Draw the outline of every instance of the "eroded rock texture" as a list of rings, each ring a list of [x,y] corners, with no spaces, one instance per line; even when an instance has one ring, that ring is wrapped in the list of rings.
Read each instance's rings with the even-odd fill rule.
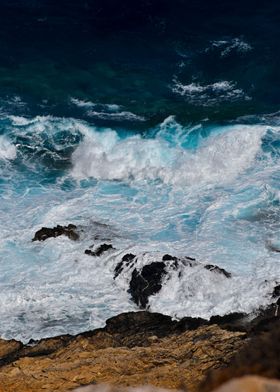
[[[108,322],[105,329],[86,333],[75,337],[64,337],[44,340],[30,347],[21,347],[9,342],[3,352],[7,357],[0,370],[0,392],[16,392],[67,391],[80,386],[95,383],[109,383],[114,385],[135,386],[145,384],[151,384],[158,387],[179,388],[183,385],[187,386],[190,391],[195,391],[207,371],[212,368],[217,369],[228,364],[231,358],[244,344],[244,333],[224,330],[215,325],[209,326],[203,326],[197,329],[178,334],[176,330],[176,323],[163,316],[156,323],[157,315],[150,320],[146,312],[141,312],[145,317],[124,315],[121,320],[115,319]],[[168,328],[172,336],[162,337],[166,335]],[[162,324],[161,329],[157,328],[158,323]]]

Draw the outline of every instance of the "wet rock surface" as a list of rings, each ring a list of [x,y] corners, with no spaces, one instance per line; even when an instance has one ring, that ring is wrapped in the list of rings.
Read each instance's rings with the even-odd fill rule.
[[[122,258],[122,260],[118,263],[117,264],[114,271],[114,279],[116,279],[121,273],[124,269],[126,267],[133,265],[133,261],[135,260],[136,256],[133,254],[125,254]]]
[[[226,270],[215,265],[205,265],[204,268],[210,271],[218,273],[223,275],[228,278],[230,278],[232,276],[231,273],[227,272]]]
[[[99,257],[106,252],[110,250],[114,250],[113,246],[110,244],[103,244],[99,246],[93,251],[89,249],[85,250],[85,254],[89,255],[90,256]]]
[[[134,268],[131,275],[128,292],[129,292],[133,301],[142,309],[149,308],[149,297],[156,294],[160,291],[165,280],[169,278],[172,271],[179,271],[179,278],[181,273],[180,271],[185,267],[191,267],[201,265],[212,273],[217,273],[227,278],[231,278],[231,273],[227,272],[226,270],[215,265],[203,265],[197,262],[194,258],[189,257],[179,258],[165,253],[161,261],[154,261],[140,268]],[[126,254],[118,264],[116,265],[114,273],[114,279],[116,279],[127,267],[132,268],[137,260],[136,256],[132,254]]]
[[[150,264],[145,266],[139,271],[136,269],[133,270],[129,287],[129,292],[131,295],[133,301],[141,308],[145,308],[147,305],[149,296],[158,293],[162,287],[162,282],[164,277],[167,273],[166,266],[164,262],[153,262]]]
[[[77,231],[77,226],[73,225],[74,224],[70,224],[67,226],[62,226],[58,225],[54,228],[50,228],[44,227],[37,231],[34,236],[32,240],[33,241],[44,241],[48,239],[49,238],[53,238],[58,237],[63,235],[68,237],[70,239],[75,241],[79,239],[79,235]]]

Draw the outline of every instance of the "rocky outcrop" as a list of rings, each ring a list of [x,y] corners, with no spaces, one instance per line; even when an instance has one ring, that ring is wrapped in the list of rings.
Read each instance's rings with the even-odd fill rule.
[[[202,386],[201,391],[206,392],[211,391],[225,382],[232,379],[232,378],[244,376],[249,374],[254,375],[259,375],[270,378],[275,378],[280,379],[280,317],[272,323],[266,325],[266,331],[247,342],[237,355],[231,361],[230,366],[217,372],[212,371],[207,377]]]
[[[37,231],[34,236],[32,240],[33,241],[44,241],[49,238],[62,236],[62,235],[66,236],[70,239],[75,241],[79,239],[79,235],[77,231],[77,226],[73,225],[74,224],[70,224],[67,226],[62,226],[58,225],[54,228],[50,228],[44,227]]]
[[[280,345],[280,318],[265,311],[262,315],[262,322],[267,318],[267,327],[256,329],[260,315],[253,319],[247,315],[237,314],[213,318],[209,321],[187,317],[177,321],[161,314],[142,311],[121,314],[108,320],[104,328],[72,336],[68,335],[32,342],[25,346],[15,341],[0,341],[0,392],[33,392],[54,391],[63,392],[85,385],[100,383],[109,383],[113,385],[130,386],[149,384],[159,387],[176,389],[187,388],[191,392],[207,392],[213,390],[232,378],[248,374],[255,374],[273,378],[280,377],[279,359]],[[244,330],[238,330],[239,324]]]
[[[178,388],[182,385],[186,385],[190,391],[195,391],[199,383],[203,378],[206,371],[212,367],[219,368],[230,362],[232,355],[242,347],[244,334],[237,332],[231,332],[221,329],[217,326],[206,326],[177,335],[161,338],[156,335],[151,335],[145,339],[145,345],[141,346],[137,338],[138,343],[135,347],[130,339],[128,348],[123,340],[105,331],[99,331],[92,335],[80,335],[70,341],[50,354],[37,356],[26,355],[2,367],[0,371],[0,390],[7,392],[16,392],[67,391],[79,386],[94,383],[106,382],[117,385],[133,385],[152,384],[156,386],[172,388]],[[130,329],[130,336],[134,335]]]
[[[180,277],[181,270],[186,267],[191,267],[200,265],[212,273],[217,273],[223,275],[223,277],[230,278],[231,274],[224,269],[214,265],[204,265],[196,261],[194,258],[188,257],[179,258],[168,254],[163,255],[161,261],[152,261],[141,267],[137,267],[137,256],[133,254],[125,254],[120,262],[117,263],[114,272],[114,279],[118,278],[124,271],[132,270],[128,291],[131,295],[131,299],[141,308],[144,309],[149,307],[149,297],[157,293],[161,290],[164,280],[168,279],[173,271],[178,271]]]

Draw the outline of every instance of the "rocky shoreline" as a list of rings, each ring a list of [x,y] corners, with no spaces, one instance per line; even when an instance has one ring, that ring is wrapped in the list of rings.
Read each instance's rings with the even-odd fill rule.
[[[165,254],[160,261],[137,268],[137,255],[127,254],[115,265],[114,280],[126,269],[131,269],[131,278],[128,289],[132,300],[141,308],[146,310],[124,313],[107,320],[105,327],[82,333],[75,336],[65,335],[30,342],[26,344],[13,340],[0,340],[0,392],[29,392],[52,391],[65,392],[81,386],[99,383],[108,383],[121,386],[134,386],[148,384],[163,388],[182,389],[192,392],[208,392],[234,377],[253,374],[274,378],[280,378],[280,365],[278,360],[280,352],[280,287],[277,283],[271,295],[271,305],[260,309],[253,314],[233,313],[223,316],[214,316],[207,320],[200,318],[187,317],[177,320],[163,314],[148,312],[149,297],[160,290],[164,279],[170,269],[180,270],[180,266],[191,266],[197,264],[196,260],[188,257],[180,258]],[[43,228],[35,234],[33,241],[43,241],[51,237],[65,235],[71,240],[77,241],[81,235],[74,224],[52,228]],[[97,257],[114,249],[111,244],[104,243],[86,250],[86,254],[92,257]],[[230,273],[215,265],[203,265],[204,268],[227,279],[232,278]]]
[[[114,385],[133,386],[149,384],[159,387],[175,389],[185,388],[189,391],[210,391],[230,378],[250,374],[256,374],[273,378],[280,377],[279,351],[280,339],[280,320],[278,310],[279,305],[275,303],[268,308],[263,310],[255,317],[247,315],[235,314],[213,317],[210,321],[188,317],[178,321],[172,320],[169,316],[145,311],[124,313],[107,320],[105,327],[73,336],[67,335],[44,339],[37,342],[31,341],[28,345],[12,340],[8,341],[0,340],[0,390],[6,392],[59,391],[64,392],[80,386],[106,382]]]

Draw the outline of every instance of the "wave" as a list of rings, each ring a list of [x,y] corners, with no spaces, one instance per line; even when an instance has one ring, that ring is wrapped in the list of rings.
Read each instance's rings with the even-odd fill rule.
[[[187,150],[166,140],[163,129],[154,139],[144,139],[139,136],[133,136],[122,140],[114,130],[108,130],[100,133],[93,130],[85,133],[85,138],[72,155],[73,168],[71,173],[76,178],[82,179],[91,177],[106,180],[160,180],[164,183],[183,186],[187,185],[224,184],[235,178],[252,164],[261,147],[262,137],[266,131],[263,126],[234,125],[219,129],[219,134],[210,136],[200,144],[199,148],[194,151]],[[176,128],[178,124],[174,121],[172,125]],[[165,122],[166,126],[170,127],[170,123]]]
[[[0,334],[8,338],[17,338],[25,341],[65,333],[75,333],[102,326],[107,318],[123,311],[136,310],[127,291],[132,270],[126,270],[114,281],[114,269],[125,253],[137,254],[137,268],[161,259],[163,252],[180,257],[190,256],[202,263],[216,264],[232,273],[232,279],[225,279],[198,266],[177,271],[170,270],[161,291],[150,299],[151,309],[177,317],[189,315],[204,317],[236,311],[250,311],[269,302],[272,289],[279,277],[279,152],[280,126],[268,124],[269,116],[264,123],[231,124],[224,126],[211,124],[183,125],[170,116],[158,126],[140,134],[124,129],[101,128],[73,118],[43,117],[30,118],[10,116],[0,120],[0,127],[9,148],[16,149],[16,164],[3,166],[9,171],[1,184],[0,231],[1,285]],[[47,227],[75,223],[81,231],[80,241],[71,241],[66,237],[51,238],[42,243],[31,242],[35,231],[43,226]],[[84,250],[101,245],[101,237],[114,246],[115,250],[98,258],[86,256]],[[52,157],[58,162],[68,162],[66,166],[60,165],[59,177],[49,171],[54,162],[45,157]]]

